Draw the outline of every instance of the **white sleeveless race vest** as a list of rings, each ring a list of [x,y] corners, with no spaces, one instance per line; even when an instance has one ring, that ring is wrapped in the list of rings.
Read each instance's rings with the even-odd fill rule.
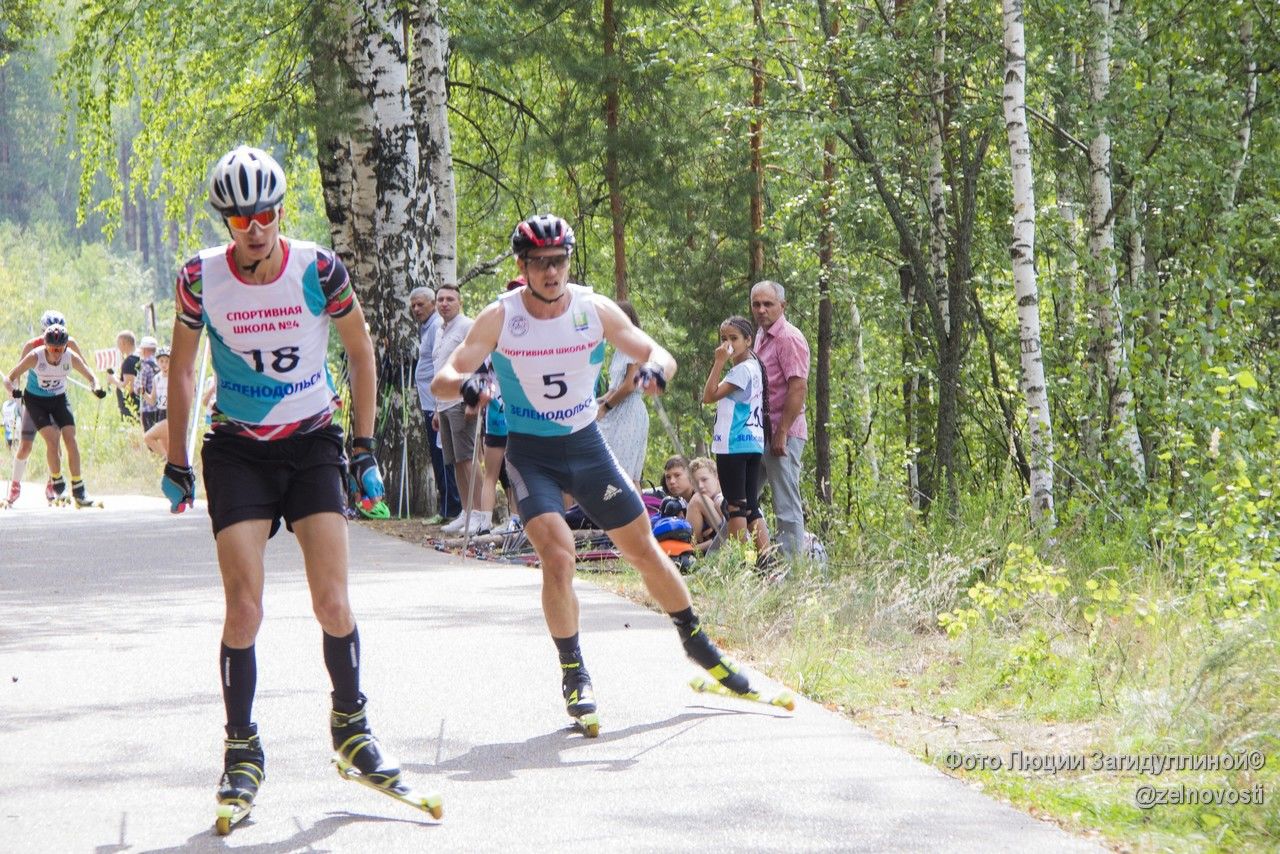
[[[218,410],[238,422],[255,425],[284,425],[312,417],[329,410],[331,398],[326,363],[330,319],[325,310],[327,300],[317,276],[315,243],[289,239],[286,262],[278,278],[269,284],[247,284],[238,279],[229,264],[226,246],[201,251],[202,317],[210,336],[214,370],[218,381],[216,395]]]
[[[51,397],[66,393],[66,381],[72,369],[72,355],[69,348],[64,349],[60,361],[50,364],[45,346],[41,346],[32,351],[36,358],[36,364],[28,373],[26,392],[39,396]]]
[[[595,386],[603,363],[605,346],[602,322],[591,299],[592,289],[580,285],[567,284],[568,310],[554,319],[536,319],[524,307],[521,288],[508,292],[497,299],[504,311],[503,326],[492,359],[503,400],[509,432],[545,436],[558,436],[573,433],[593,423],[596,418]]]

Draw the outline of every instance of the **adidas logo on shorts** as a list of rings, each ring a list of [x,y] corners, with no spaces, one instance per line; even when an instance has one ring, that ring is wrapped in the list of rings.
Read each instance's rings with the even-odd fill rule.
[[[620,494],[621,490],[612,484],[608,484],[603,495],[603,500],[608,501]]]

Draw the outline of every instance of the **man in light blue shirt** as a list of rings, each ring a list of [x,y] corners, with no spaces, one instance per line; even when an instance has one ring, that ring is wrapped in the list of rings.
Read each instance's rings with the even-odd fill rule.
[[[454,517],[463,511],[452,468],[446,465],[433,422],[437,403],[429,388],[436,372],[432,352],[442,321],[435,309],[435,293],[431,288],[421,287],[412,291],[409,298],[410,313],[419,325],[420,344],[415,371],[415,382],[427,432],[437,492],[437,522]]]

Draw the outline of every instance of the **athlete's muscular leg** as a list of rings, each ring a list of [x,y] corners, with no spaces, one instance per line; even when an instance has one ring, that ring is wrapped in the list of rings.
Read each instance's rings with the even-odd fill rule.
[[[217,555],[223,580],[226,609],[222,641],[226,646],[236,649],[244,649],[253,645],[263,617],[262,598],[264,579],[264,553],[271,526],[271,521],[254,519],[239,522],[222,529],[216,536]]]
[[[640,572],[647,588],[664,612],[674,613],[691,607],[692,601],[682,578],[672,562],[653,537],[651,524],[647,515],[642,513],[633,521],[621,527],[607,531],[622,557]]]
[[[540,558],[543,573],[542,604],[546,622],[552,637],[563,638],[577,634],[579,625],[579,603],[572,586],[576,562],[576,552],[573,535],[563,518],[557,512],[542,513],[526,523],[525,531]]]
[[[81,464],[80,455],[76,438],[76,430],[73,424],[61,429],[62,442],[66,445],[69,472],[73,479],[79,479],[81,472]]]
[[[340,513],[320,512],[293,521],[293,529],[303,553],[314,613],[324,632],[332,637],[345,637],[355,629],[355,623],[348,598],[348,541],[346,520]]]
[[[61,472],[59,454],[59,435],[58,428],[53,424],[40,428],[39,433],[45,443],[47,464],[50,472]]]

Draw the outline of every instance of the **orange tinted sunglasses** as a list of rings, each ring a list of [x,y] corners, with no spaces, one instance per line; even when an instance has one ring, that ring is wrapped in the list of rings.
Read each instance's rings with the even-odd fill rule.
[[[256,223],[263,228],[269,227],[278,220],[280,211],[279,206],[250,215],[252,216],[230,215],[224,218],[231,229],[238,231],[248,231],[252,223]]]

